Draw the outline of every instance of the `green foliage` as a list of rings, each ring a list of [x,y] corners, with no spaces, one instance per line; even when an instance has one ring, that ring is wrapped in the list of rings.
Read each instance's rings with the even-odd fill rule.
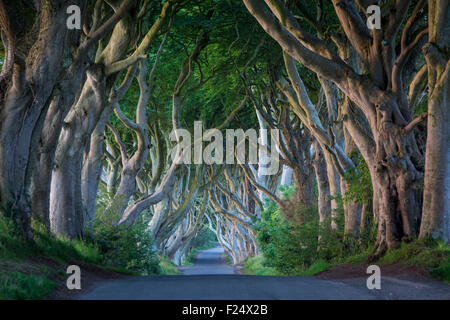
[[[450,283],[450,247],[442,241],[427,240],[429,241],[416,241],[409,243],[402,243],[398,249],[388,250],[386,254],[380,259],[379,263],[384,264],[400,263],[407,265],[414,266],[428,270],[432,276]]]
[[[141,219],[137,224],[126,230],[107,223],[97,229],[93,226],[89,231],[97,231],[97,237],[93,239],[92,234],[87,234],[88,241],[63,239],[54,236],[38,221],[32,220],[33,241],[27,242],[17,235],[17,228],[11,217],[7,217],[4,213],[0,212],[0,299],[42,299],[47,297],[57,285],[48,277],[55,277],[62,278],[66,276],[64,267],[71,261],[96,265],[102,268],[135,275],[155,273],[174,274],[177,270],[171,269],[169,263],[162,261],[159,267],[160,262],[152,247],[151,238],[145,230],[145,224]],[[33,260],[29,261],[30,257],[41,258],[45,261],[49,261],[52,267],[44,266]],[[108,219],[100,215],[98,224]]]
[[[30,256],[45,256],[55,261],[62,262],[76,260],[81,262],[112,267],[128,271],[147,274],[159,273],[159,264],[156,252],[153,248],[152,238],[146,228],[147,224],[145,218],[140,218],[134,225],[129,228],[115,225],[118,217],[105,212],[99,213],[94,224],[86,230],[86,240],[71,240],[57,237],[47,231],[44,225],[34,220],[32,221],[33,242],[25,243],[16,236],[14,224],[11,219],[0,214],[0,259],[23,258]]]
[[[353,250],[350,254],[355,254],[359,251],[364,250],[374,243],[376,239],[377,226],[372,211],[372,206],[373,192],[371,179],[369,169],[361,154],[357,152],[352,152],[350,156],[355,164],[355,167],[347,170],[345,178],[348,184],[348,188],[345,194],[338,196],[338,200],[339,210],[342,210],[341,218],[343,215],[343,207],[344,203],[351,201],[361,205],[364,210],[362,213],[362,218],[365,222],[365,228],[362,229],[357,244],[351,243],[351,239],[346,238],[345,241],[346,248]]]
[[[105,264],[124,268],[128,270],[144,274],[156,274],[160,272],[159,262],[156,251],[153,247],[153,240],[150,233],[147,229],[148,223],[148,219],[142,214],[133,225],[129,227],[122,226],[117,224],[119,217],[110,206],[105,209],[97,211],[95,222],[88,228],[87,237],[88,241],[92,242],[99,250],[103,258]]]
[[[194,248],[190,250],[186,257],[182,262],[181,265],[184,266],[190,266],[194,265],[195,261],[195,258],[198,252],[203,249],[198,248]]]
[[[32,226],[34,238],[34,244],[39,251],[40,254],[51,258],[57,261],[66,261],[75,259],[83,262],[95,264],[101,264],[103,260],[100,252],[96,246],[92,244],[79,239],[70,240],[55,236],[47,231],[44,225],[36,221],[33,221]]]
[[[274,268],[270,267],[268,267],[262,255],[258,255],[260,256],[251,257],[247,259],[244,263],[244,266],[242,270],[243,274],[252,275],[271,276],[275,275],[279,275],[278,271]]]
[[[201,250],[207,249],[215,247],[215,242],[217,241],[216,234],[208,228],[207,227],[203,227],[197,234],[193,240],[192,239],[191,247],[194,248],[198,248]]]
[[[338,264],[347,263],[353,265],[359,265],[364,264],[373,251],[373,240],[363,244],[359,243],[349,250],[338,223],[338,231],[330,228],[318,227],[317,221],[313,218],[315,214],[312,208],[302,209],[301,213],[308,217],[304,225],[295,227],[288,224],[280,214],[276,204],[270,203],[257,227],[258,233],[258,240],[263,256],[254,257],[247,260],[243,269],[244,274],[285,275],[296,275],[309,276],[321,272]],[[401,248],[389,250],[376,264],[392,264],[399,263],[405,265],[418,267],[429,271],[430,275],[443,281],[450,282],[450,247],[442,241],[416,241],[409,243],[402,243]]]
[[[0,275],[0,300],[33,299],[44,299],[50,294],[57,284],[43,276],[31,275],[18,272],[6,272],[1,274]]]
[[[370,200],[372,199],[373,195],[372,183],[369,170],[367,164],[363,159],[360,153],[353,152],[350,156],[355,164],[355,168],[352,168],[347,171],[345,179],[349,183],[349,187],[346,193],[343,198],[344,201],[348,201],[352,200],[358,203],[367,205]]]
[[[329,267],[330,267],[330,263],[323,259],[318,259],[307,268],[299,273],[299,275],[304,276],[311,276],[321,272],[325,270]]]
[[[364,264],[373,251],[373,245],[375,238],[375,232],[373,228],[365,234],[360,235],[359,241],[350,245],[343,232],[343,205],[344,201],[341,196],[337,197],[338,203],[337,216],[335,220],[337,228],[331,229],[329,220],[319,225],[317,211],[314,207],[306,208],[298,208],[298,214],[304,215],[303,224],[299,226],[292,225],[286,221],[275,203],[267,202],[266,210],[263,212],[261,221],[257,222],[257,241],[264,255],[247,260],[243,269],[245,274],[290,275],[311,276],[339,264],[346,263],[353,265],[359,265]],[[432,276],[450,283],[450,246],[441,241],[427,240],[429,241],[416,241],[409,243],[402,243],[400,248],[388,251],[376,264],[391,264],[398,263],[418,267],[429,271]],[[292,187],[288,188],[283,187],[282,190],[285,197],[290,197],[292,193]],[[365,193],[360,188],[360,193],[353,193],[361,195]]]
[[[344,256],[353,255],[366,249],[374,243],[376,239],[377,228],[374,222],[372,211],[366,211],[362,214],[366,222],[366,228],[361,230],[356,240],[347,235],[344,230],[345,222],[344,204],[348,201],[356,201],[358,204],[358,200],[346,198],[339,194],[334,197],[330,197],[331,199],[335,199],[337,203],[337,208],[334,213],[335,213],[334,221],[337,227],[333,231],[337,237],[336,241],[342,242],[342,253],[338,256]],[[326,237],[330,234],[330,233],[328,231],[321,234]]]
[[[340,253],[341,248],[336,241],[337,236],[331,229],[327,230],[323,227],[319,227],[318,215],[316,207],[307,207],[299,208],[298,213],[303,216],[303,224],[300,226],[290,224],[284,219],[275,203],[270,202],[266,210],[263,212],[261,221],[258,222],[256,227],[258,243],[263,253],[266,266],[276,269],[280,274],[289,275],[297,274],[308,267],[320,258],[328,259]],[[319,232],[321,236],[319,244]]]
[[[94,245],[78,240],[72,240],[58,238],[48,232],[44,225],[34,219],[32,222],[32,228],[34,237],[33,242],[24,242],[22,239],[17,237],[15,223],[9,218],[0,212],[0,259],[17,258],[25,258],[29,256],[45,256],[57,261],[77,260],[83,262],[96,264],[102,262],[102,258],[99,251]]]
[[[178,269],[174,263],[166,256],[159,256],[159,262],[160,270],[160,274],[167,275],[175,275],[180,273]]]
[[[102,262],[102,258],[98,249],[92,245],[79,240],[70,241],[66,239],[60,239],[49,233],[45,227],[37,221],[32,220],[32,228],[34,237],[33,241],[25,242],[22,237],[17,237],[17,228],[11,217],[7,217],[4,213],[0,212],[0,299],[42,299],[47,297],[56,286],[56,282],[49,280],[49,276],[53,275],[58,277],[65,276],[65,272],[58,267],[59,263],[62,265],[67,265],[67,261],[76,261],[95,264]],[[29,260],[30,257],[39,258],[50,261],[55,264],[55,267],[42,266]]]
[[[331,228],[331,217],[320,223],[316,206],[307,207],[299,205],[293,212],[301,217],[302,224],[294,224],[286,220],[283,214],[274,202],[269,201],[262,215],[262,219],[256,222],[257,240],[264,257],[264,266],[275,270],[281,275],[310,275],[324,270],[331,265],[365,249],[369,246],[369,242],[350,243],[348,238],[344,234],[344,220],[343,201],[342,197],[337,196],[338,208],[335,214],[334,222],[337,226],[335,229]],[[290,198],[295,187],[280,187],[284,198]]]

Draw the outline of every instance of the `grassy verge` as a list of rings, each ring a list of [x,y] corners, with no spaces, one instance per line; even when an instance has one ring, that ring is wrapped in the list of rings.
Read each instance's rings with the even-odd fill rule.
[[[233,262],[231,257],[225,252],[223,252],[222,255],[224,258],[227,264],[227,265],[232,266],[233,266]]]
[[[450,247],[442,242],[431,242],[415,241],[410,243],[403,243],[398,249],[388,250],[384,256],[378,261],[371,263],[382,266],[387,265],[398,264],[406,266],[413,266],[428,271],[431,276],[439,280],[450,283]],[[354,266],[364,265],[372,250],[368,249],[360,253],[353,255],[328,261],[321,259],[317,260],[308,267],[294,275],[311,276],[330,269],[342,264],[346,264]],[[272,268],[265,263],[263,256],[256,256],[248,259],[245,263],[242,272],[251,275],[282,275],[276,269]]]
[[[19,299],[41,299],[45,298],[56,288],[57,284],[53,281],[44,276],[30,274],[26,274],[21,272],[5,272],[0,275],[0,300]]]
[[[81,267],[85,275],[90,273],[93,277],[114,276],[118,274],[137,275],[141,274],[125,266],[112,265],[106,262],[99,248],[92,244],[79,240],[70,240],[56,237],[50,233],[39,223],[33,222],[33,241],[25,241],[9,218],[4,217],[0,211],[0,300],[13,299],[43,299],[51,297],[52,293],[64,287],[68,276],[66,272],[68,266],[73,264]],[[168,274],[176,274],[179,270],[166,258],[160,258],[159,263],[157,273]]]
[[[57,287],[59,280],[63,280],[66,275],[64,267],[73,263],[68,263],[68,261],[75,261],[88,264],[101,264],[101,257],[97,249],[80,241],[70,241],[63,239],[58,239],[50,235],[42,228],[36,224],[33,225],[34,237],[34,242],[27,242],[22,239],[11,221],[5,218],[0,215],[0,299],[42,299],[48,297],[53,290]]]
[[[246,275],[260,275],[264,276],[279,275],[278,271],[273,268],[269,267],[265,265],[263,256],[256,256],[254,257],[248,258],[244,263],[244,265],[242,269],[242,273]]]
[[[403,244],[399,249],[388,251],[387,254],[380,259],[380,264],[384,264],[401,263],[410,266],[414,266],[428,271],[432,277],[450,283],[450,246],[449,246],[442,242],[437,242],[427,243],[419,241],[407,244]]]
[[[161,274],[166,275],[175,275],[180,273],[180,272],[176,266],[168,257],[164,256],[159,256],[159,263],[161,271]]]

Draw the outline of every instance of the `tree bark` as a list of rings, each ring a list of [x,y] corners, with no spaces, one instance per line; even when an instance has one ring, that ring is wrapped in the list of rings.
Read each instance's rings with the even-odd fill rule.
[[[379,230],[376,248],[373,257],[380,256],[386,248],[397,247],[403,238],[410,238],[415,235],[415,220],[419,218],[420,210],[414,189],[422,177],[422,156],[417,151],[414,134],[408,129],[413,122],[408,108],[406,91],[403,84],[406,77],[404,70],[405,63],[418,56],[412,53],[426,36],[426,28],[411,36],[408,26],[416,20],[415,13],[420,11],[421,1],[417,4],[413,14],[409,18],[403,30],[400,54],[396,56],[394,41],[406,14],[403,1],[390,4],[394,7],[389,18],[390,32],[370,34],[354,6],[347,1],[333,1],[337,17],[341,21],[346,37],[355,48],[365,66],[368,76],[360,76],[347,64],[322,40],[304,32],[296,22],[292,15],[280,1],[273,0],[277,5],[268,5],[272,12],[261,2],[254,0],[243,0],[249,11],[257,20],[266,32],[274,38],[288,54],[322,77],[332,82],[358,106],[368,121],[375,146],[371,151],[372,156],[365,158],[370,167],[374,192],[374,211],[377,210]],[[386,50],[381,50],[382,43],[386,44]],[[367,147],[367,141],[361,145]],[[351,137],[356,141],[359,137]]]
[[[448,1],[443,0],[429,0],[429,42],[423,49],[427,63],[429,92],[428,103],[428,121],[426,151],[422,220],[420,230],[420,238],[428,238],[441,239],[448,243],[450,238],[450,115],[450,80],[450,57],[449,53],[450,7]]]
[[[327,175],[326,164],[323,153],[319,145],[316,141],[314,144],[315,153],[314,158],[312,164],[314,168],[318,189],[318,203],[319,223],[323,224],[325,220],[331,216],[330,193]]]
[[[67,16],[64,5],[57,6],[52,2],[42,8],[35,15],[39,21],[35,21],[39,29],[27,25],[29,21],[21,21],[22,7],[21,1],[7,4],[3,13],[18,20],[9,21],[10,31],[13,37],[7,40],[7,68],[10,62],[14,62],[9,86],[0,102],[1,106],[0,153],[0,198],[3,207],[9,208],[21,223],[27,237],[31,238],[31,231],[29,225],[29,219],[31,214],[29,206],[29,190],[33,164],[37,150],[42,127],[50,101],[51,96],[65,66],[65,59],[69,58],[69,48],[76,43],[76,36],[71,36],[66,27]],[[84,8],[87,1],[71,1]]]
[[[53,169],[51,184],[50,203],[50,214],[51,228],[54,233],[71,238],[81,237],[83,234],[85,209],[82,199],[81,181],[83,158],[83,153],[103,109],[106,89],[104,69],[102,65],[97,64],[87,71],[87,80],[77,103],[72,109],[64,121],[63,130],[59,139],[58,145],[55,156],[55,165]]]

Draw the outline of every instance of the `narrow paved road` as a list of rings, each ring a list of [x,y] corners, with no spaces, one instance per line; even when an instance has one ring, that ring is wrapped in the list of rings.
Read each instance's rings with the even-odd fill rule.
[[[230,274],[235,274],[235,268],[226,264],[225,259],[223,255],[224,249],[218,247],[210,249],[201,251],[197,255],[195,259],[195,265],[193,266],[180,267],[179,269],[183,275],[207,275]]]
[[[125,299],[144,300],[148,299],[155,300],[233,300],[255,299],[261,300],[282,299],[290,300],[305,299],[376,299],[365,287],[357,288],[339,282],[322,280],[310,277],[302,277],[248,276],[234,274],[234,268],[227,265],[221,255],[224,250],[216,248],[203,251],[199,253],[194,266],[182,267],[182,275],[133,277],[125,279],[108,281],[101,283],[88,292],[80,296],[79,299]]]

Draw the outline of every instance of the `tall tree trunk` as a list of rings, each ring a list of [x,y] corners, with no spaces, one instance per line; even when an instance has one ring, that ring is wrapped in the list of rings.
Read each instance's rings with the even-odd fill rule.
[[[450,9],[449,2],[445,0],[429,0],[429,42],[423,49],[427,63],[429,92],[428,103],[428,121],[426,151],[424,186],[424,195],[421,226],[420,231],[420,238],[440,238],[448,243],[450,239],[450,112],[450,75],[450,44],[449,32],[450,28]]]
[[[351,239],[355,239],[358,237],[361,221],[361,205],[357,203],[355,199],[345,199],[348,190],[350,186],[344,174],[341,178],[341,192],[343,199],[343,205],[345,222],[344,229],[345,236]],[[344,126],[345,152],[349,156],[353,149],[353,142],[350,135]]]
[[[65,70],[58,83],[58,87],[54,91],[52,101],[44,122],[37,155],[37,161],[33,171],[30,190],[32,211],[34,215],[42,221],[50,228],[50,208],[49,204],[50,200],[50,195],[51,179],[55,155],[58,143],[58,139],[62,130],[64,119],[76,100],[76,95],[79,94],[83,84],[86,80],[85,71],[89,64],[86,61],[92,56],[97,42],[102,36],[110,31],[120,19],[132,2],[134,0],[127,0],[121,3],[121,8],[106,22],[102,25],[94,24],[89,32],[89,36],[85,40],[78,48],[78,52],[70,65],[64,65]],[[78,34],[71,30],[70,35],[75,36],[72,41],[77,41]],[[70,61],[67,56],[64,62]],[[77,4],[72,1],[71,4]],[[61,7],[65,10],[65,6]]]
[[[66,25],[67,14],[65,5],[56,5],[51,1],[47,5],[37,9],[35,16],[39,19],[34,26],[27,26],[29,21],[20,21],[24,9],[21,2],[13,2],[4,7],[6,16],[2,16],[2,20],[11,18],[15,21],[9,21],[13,38],[7,39],[8,51],[15,49],[13,60],[14,64],[11,77],[11,83],[6,91],[1,93],[5,95],[1,102],[0,154],[0,197],[2,206],[11,209],[21,223],[27,237],[31,237],[31,232],[29,226],[30,210],[29,205],[29,189],[33,166],[32,162],[35,158],[42,127],[55,85],[60,78],[65,66],[65,59],[69,59],[69,49],[71,45],[75,44],[77,32],[70,35]],[[84,7],[85,1],[73,1],[72,3]],[[32,45],[28,45],[32,40],[36,40]],[[7,66],[11,62],[8,55]]]
[[[116,113],[125,126],[133,130],[137,137],[137,150],[130,159],[128,155],[125,145],[121,142],[120,137],[115,130],[113,130],[116,140],[120,145],[122,164],[121,181],[114,197],[114,207],[113,212],[121,217],[128,204],[129,200],[136,191],[136,179],[138,175],[148,158],[150,145],[147,127],[147,114],[146,110],[150,94],[150,88],[147,83],[148,71],[148,64],[146,60],[139,63],[140,71],[138,80],[140,91],[140,96],[136,111],[136,122],[132,121],[125,116],[120,109],[119,105],[115,104]],[[157,64],[156,62],[150,77],[152,77]],[[160,54],[163,44],[158,52]]]
[[[86,224],[94,221],[95,215],[97,194],[103,167],[104,151],[105,145],[104,141],[105,139],[104,132],[108,121],[112,113],[112,108],[109,106],[104,109],[100,118],[90,138],[90,140],[86,148],[83,164],[81,181],[82,193],[82,201],[85,207],[84,219]]]
[[[324,156],[326,164],[327,174],[328,180],[331,199],[331,219],[332,217],[331,226],[335,230],[337,227],[336,220],[339,208],[338,203],[338,198],[341,194],[340,185],[340,178],[337,171],[334,166],[332,158],[329,152],[324,152]]]
[[[106,83],[103,67],[98,64],[86,72],[88,80],[85,84],[78,102],[72,109],[64,121],[63,130],[59,139],[58,145],[55,156],[55,165],[53,169],[51,184],[50,205],[50,214],[51,228],[54,233],[72,238],[83,236],[84,216],[86,210],[83,206],[81,187],[81,180],[83,157],[83,153],[102,111],[104,104],[106,87]]]
[[[292,168],[288,167],[290,166],[283,165],[282,169],[282,173],[280,181],[280,185],[289,186],[291,185],[292,181]]]
[[[351,199],[349,200],[345,199],[343,204],[344,214],[344,230],[345,236],[351,239],[356,239],[358,236],[360,226],[361,212],[361,207],[355,200]],[[343,198],[346,193],[349,187],[349,183],[345,179],[341,179],[341,184],[340,184]]]
[[[320,147],[319,143],[315,142],[314,145],[315,152],[315,156],[312,163],[315,171],[316,178],[318,189],[318,203],[319,223],[322,224],[331,215],[330,194],[329,185],[328,183],[326,163],[324,157],[323,152]]]
[[[81,67],[79,63],[71,67],[69,79],[65,79],[59,82],[59,90],[53,93],[53,98],[51,102],[44,122],[41,136],[37,152],[37,160],[34,166],[33,173],[31,179],[30,191],[32,214],[42,222],[50,229],[50,219],[49,215],[50,209],[50,193],[51,179],[54,162],[55,153],[57,148],[59,138],[63,125],[63,121],[70,109],[77,93],[78,89],[85,80],[85,68]]]
[[[107,103],[106,102],[106,94],[116,82],[113,81],[115,74],[107,74],[106,69],[122,58],[126,51],[130,40],[128,35],[131,31],[131,18],[126,14],[115,26],[107,45],[101,53],[97,56],[96,61],[86,72],[87,78],[79,98],[65,119],[55,156],[55,164],[52,175],[50,201],[50,218],[52,231],[58,234],[72,238],[83,236],[84,220],[87,209],[82,197],[81,182],[83,155],[87,145]]]

